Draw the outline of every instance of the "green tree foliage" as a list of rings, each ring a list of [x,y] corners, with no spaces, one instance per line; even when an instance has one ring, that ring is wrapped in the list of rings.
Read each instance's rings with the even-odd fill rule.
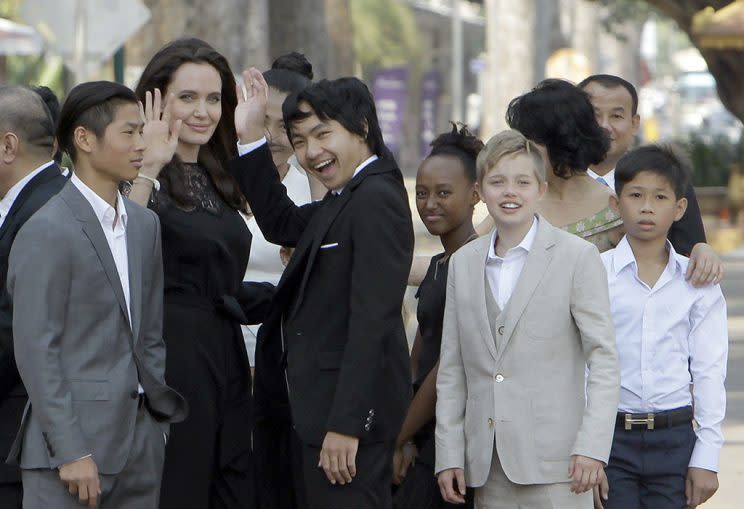
[[[365,77],[379,67],[388,67],[405,64],[409,64],[415,67],[420,63],[421,49],[415,19],[410,7],[397,0],[351,0],[351,13],[354,32],[354,47],[357,60],[361,66]]]

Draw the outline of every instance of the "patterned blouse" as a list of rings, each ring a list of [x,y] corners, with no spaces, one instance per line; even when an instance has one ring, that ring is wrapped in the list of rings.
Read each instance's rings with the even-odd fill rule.
[[[576,222],[561,227],[561,229],[578,236],[594,244],[601,253],[615,247],[611,238],[610,232],[613,228],[623,225],[622,218],[608,206],[594,215]]]

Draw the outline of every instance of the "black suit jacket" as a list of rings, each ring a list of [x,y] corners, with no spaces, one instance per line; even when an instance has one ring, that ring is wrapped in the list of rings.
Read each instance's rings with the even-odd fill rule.
[[[706,238],[700,210],[694,189],[691,183],[684,194],[688,202],[688,206],[686,212],[680,220],[673,223],[668,233],[668,238],[672,244],[676,252],[689,257],[691,251],[695,244],[702,242],[706,242]]]
[[[274,166],[268,149],[266,145],[230,163],[230,171],[243,174],[238,179],[265,238],[273,243],[297,247],[279,283],[269,312],[259,333],[257,344],[255,401],[258,419],[273,412],[286,395],[288,389],[292,420],[302,441],[320,446],[327,431],[332,431],[358,437],[361,444],[393,439],[397,436],[411,396],[408,348],[401,313],[402,303],[413,254],[413,234],[410,210],[401,173],[394,161],[378,159],[353,178],[338,196],[328,195],[323,201],[299,207],[288,198]]]
[[[12,308],[6,285],[9,252],[17,233],[27,220],[53,196],[57,194],[68,180],[61,172],[58,164],[51,164],[28,182],[17,197],[7,215],[0,230],[0,458],[6,458],[18,429],[26,402],[27,395],[20,378],[14,359],[12,325]],[[0,461],[0,483],[16,483],[21,481],[19,468]]]

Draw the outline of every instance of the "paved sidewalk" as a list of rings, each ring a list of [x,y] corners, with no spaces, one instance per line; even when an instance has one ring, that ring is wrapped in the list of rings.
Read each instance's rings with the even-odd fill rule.
[[[744,249],[729,254],[725,258],[726,272],[722,286],[728,304],[729,334],[729,358],[727,378],[727,416],[724,425],[725,444],[722,452],[719,479],[720,487],[718,493],[707,503],[702,506],[707,509],[744,509],[744,498],[741,491],[744,486]]]

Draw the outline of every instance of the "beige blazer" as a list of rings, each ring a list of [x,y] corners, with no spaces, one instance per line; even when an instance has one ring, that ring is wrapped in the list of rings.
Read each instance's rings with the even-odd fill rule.
[[[450,260],[437,388],[436,429],[436,472],[451,468],[464,468],[467,486],[481,487],[488,478],[495,442],[499,459],[508,478],[517,484],[538,484],[566,482],[570,455],[579,454],[606,462],[609,456],[619,395],[619,372],[605,271],[596,247],[578,237],[553,227],[540,217],[538,231],[513,294],[502,315],[503,326],[498,327],[499,338],[495,341],[487,316],[485,296],[485,265],[491,236],[485,236],[462,247]],[[589,368],[585,388],[585,365]]]

